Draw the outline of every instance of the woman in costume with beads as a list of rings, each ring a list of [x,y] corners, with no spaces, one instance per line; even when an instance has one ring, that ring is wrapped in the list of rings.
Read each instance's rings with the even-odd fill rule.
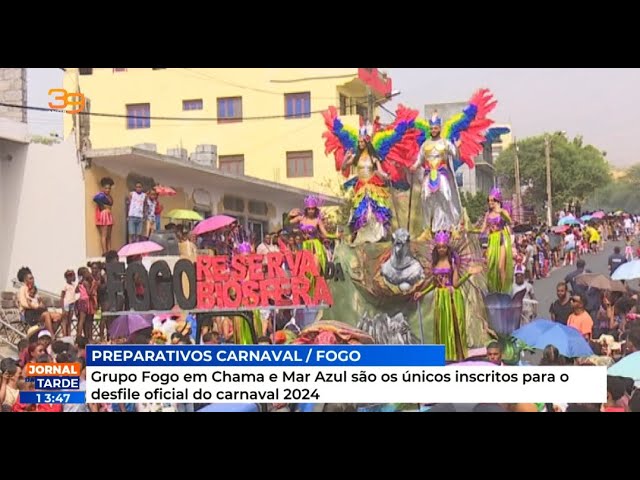
[[[325,139],[325,152],[334,154],[336,170],[341,172],[345,178],[351,177],[344,185],[345,189],[353,189],[352,211],[349,223],[352,245],[377,242],[387,238],[391,225],[392,213],[389,186],[399,189],[408,190],[404,169],[399,165],[399,159],[417,155],[416,130],[408,127],[418,114],[403,108],[399,109],[394,123],[385,129],[380,128],[378,121],[373,125],[362,126],[359,131],[343,124],[337,115],[337,110],[332,106],[324,115],[326,125],[328,129],[323,135]]]
[[[450,233],[446,231],[438,231],[435,236],[432,246],[431,262],[427,269],[428,274],[427,287],[414,295],[414,299],[418,301],[429,292],[434,291],[434,306],[435,314],[433,343],[445,345],[447,361],[457,361],[464,360],[467,355],[467,333],[465,315],[465,298],[461,287],[472,275],[483,271],[481,266],[471,265],[471,257],[463,252],[469,252],[464,239],[453,240]]]
[[[302,248],[313,253],[317,261],[321,274],[325,271],[327,263],[327,254],[324,248],[322,240],[339,238],[336,234],[330,234],[325,227],[320,210],[320,199],[315,196],[308,196],[304,202],[305,209],[302,213],[297,209],[292,210],[289,216],[290,223],[298,228],[303,235]]]
[[[509,294],[513,286],[513,280],[514,264],[510,226],[511,218],[509,214],[502,206],[503,197],[499,188],[493,188],[488,197],[488,210],[485,215],[481,232],[488,235],[488,246],[486,251],[488,293],[498,293]]]

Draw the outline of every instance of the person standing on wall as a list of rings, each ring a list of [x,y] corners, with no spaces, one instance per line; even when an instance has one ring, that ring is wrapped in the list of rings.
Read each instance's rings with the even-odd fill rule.
[[[143,190],[143,186],[141,182],[136,182],[134,191],[130,192],[127,198],[128,216],[128,226],[129,244],[140,240],[142,233],[146,195]]]

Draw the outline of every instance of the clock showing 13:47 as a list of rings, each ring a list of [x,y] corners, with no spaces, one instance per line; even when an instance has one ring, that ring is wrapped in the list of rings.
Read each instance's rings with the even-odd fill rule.
[[[71,395],[68,393],[58,393],[54,394],[50,393],[36,393],[36,403],[53,404],[61,404],[68,403],[70,399]]]

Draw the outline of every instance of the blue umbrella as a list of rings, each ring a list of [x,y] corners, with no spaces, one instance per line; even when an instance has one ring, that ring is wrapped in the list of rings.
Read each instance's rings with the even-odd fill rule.
[[[572,216],[568,216],[561,218],[558,223],[558,226],[569,225],[579,225],[580,221],[574,217]]]
[[[640,382],[640,352],[636,352],[625,357],[608,369],[607,374],[611,376],[617,376],[631,378],[636,382]]]
[[[593,217],[590,215],[585,215],[580,218],[583,222],[589,222]]]
[[[522,341],[533,348],[542,349],[549,345],[555,346],[562,355],[572,358],[589,356],[593,355],[593,351],[581,333],[575,329],[559,323],[548,320],[535,320],[512,333],[512,336]]]
[[[640,278],[640,260],[633,260],[633,261],[625,263],[618,267],[614,272],[611,277],[614,280],[632,280]]]

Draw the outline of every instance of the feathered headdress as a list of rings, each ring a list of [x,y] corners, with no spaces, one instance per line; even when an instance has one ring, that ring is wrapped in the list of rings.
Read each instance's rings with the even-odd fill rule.
[[[430,120],[429,121],[429,126],[431,127],[435,126],[442,127],[442,119],[438,114],[437,110],[435,111],[434,111]]]
[[[496,187],[493,187],[489,194],[489,198],[493,198],[499,202],[501,202],[503,201],[502,194],[500,189]]]
[[[440,245],[448,245],[450,241],[451,237],[450,233],[446,231],[441,231],[437,232],[434,238],[435,244]]]
[[[304,205],[305,209],[310,208],[320,208],[321,204],[321,202],[320,198],[314,195],[310,195],[306,197],[304,201]]]
[[[368,122],[365,122],[364,118],[360,116],[359,138],[370,142],[374,133],[374,128],[372,124]]]

